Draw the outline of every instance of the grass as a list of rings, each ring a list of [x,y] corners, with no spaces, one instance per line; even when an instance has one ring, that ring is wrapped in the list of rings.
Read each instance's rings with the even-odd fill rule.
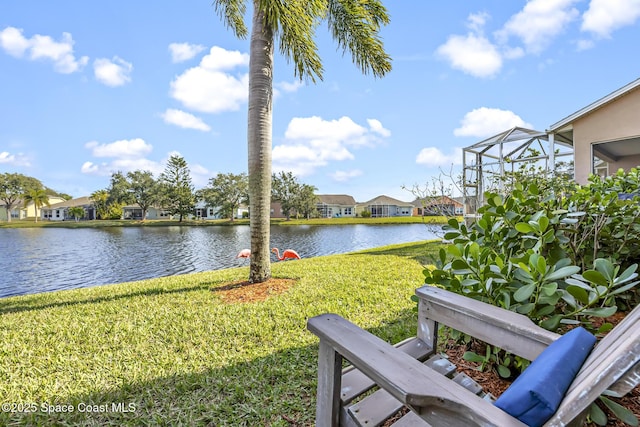
[[[249,219],[238,219],[231,221],[226,219],[216,220],[184,220],[180,222],[176,220],[148,220],[144,221],[130,220],[102,220],[72,221],[41,221],[36,222],[32,219],[24,220],[0,221],[0,228],[88,228],[111,227],[154,226],[218,226],[241,225],[249,225]],[[326,225],[369,224],[373,225],[386,224],[410,224],[414,223],[437,224],[443,224],[447,222],[447,217],[437,216],[429,217],[398,217],[364,218],[360,217],[350,218],[346,217],[336,218],[293,219],[289,220],[278,218],[270,220],[273,225]]]
[[[249,271],[246,267],[75,290],[0,299],[0,403],[15,403],[0,412],[0,425],[163,425],[268,426],[313,425],[317,365],[317,339],[305,329],[307,318],[326,312],[338,313],[390,342],[395,342],[415,334],[416,317],[410,297],[423,280],[421,273],[427,254],[436,252],[440,244],[421,242],[384,247],[356,253],[327,256],[273,264],[273,277],[296,279],[295,284],[282,294],[272,296],[262,302],[226,303],[215,290],[231,283],[246,280]],[[12,413],[5,410],[36,409],[33,413]],[[45,412],[72,408],[73,412]]]

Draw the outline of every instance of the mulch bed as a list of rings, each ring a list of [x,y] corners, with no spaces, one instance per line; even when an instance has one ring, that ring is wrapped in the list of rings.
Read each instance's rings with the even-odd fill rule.
[[[272,278],[267,281],[259,283],[252,283],[248,281],[234,282],[217,287],[212,290],[221,296],[223,301],[230,303],[247,303],[263,301],[272,296],[278,295],[284,292],[294,285],[297,281],[296,279]]]

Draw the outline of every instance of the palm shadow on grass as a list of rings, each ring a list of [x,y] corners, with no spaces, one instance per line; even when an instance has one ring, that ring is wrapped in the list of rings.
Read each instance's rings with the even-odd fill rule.
[[[256,358],[202,371],[160,377],[147,381],[125,383],[110,389],[57,397],[52,402],[36,402],[38,409],[35,413],[23,414],[0,412],[0,425],[34,425],[39,426],[58,425],[133,426],[143,425],[166,426],[182,425],[197,426],[314,426],[315,400],[317,381],[317,360],[318,348],[317,339],[308,333],[315,343],[284,349]],[[415,313],[408,308],[397,318],[370,329],[371,333],[387,341],[397,342],[399,330],[404,337],[415,333]],[[40,410],[42,403],[53,405],[71,405],[75,410],[70,413],[47,413]],[[90,408],[95,410],[79,412],[81,408]]]
[[[349,255],[390,255],[413,259],[415,260],[424,266],[433,263],[437,256],[439,249],[445,246],[438,240],[429,240],[419,242],[386,246],[383,248],[377,248],[349,253]]]
[[[223,281],[214,281],[208,280],[197,284],[184,287],[167,289],[162,287],[156,287],[128,292],[119,292],[113,295],[104,295],[79,299],[75,296],[70,296],[68,300],[64,298],[64,291],[54,291],[60,293],[53,297],[56,301],[41,301],[43,294],[26,295],[21,298],[0,299],[0,315],[19,312],[43,310],[51,308],[90,304],[94,304],[122,300],[137,297],[194,292],[208,289],[218,284],[228,282],[227,280]],[[111,285],[100,285],[107,287]],[[30,301],[30,297],[35,298]]]

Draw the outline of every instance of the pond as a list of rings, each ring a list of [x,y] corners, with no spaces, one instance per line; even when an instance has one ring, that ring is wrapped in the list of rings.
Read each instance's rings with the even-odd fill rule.
[[[234,258],[240,250],[250,247],[250,234],[248,225],[199,227],[180,226],[158,227],[116,227],[69,229],[65,228],[32,228],[0,229],[0,297],[85,287],[248,265],[248,260]],[[424,240],[436,237],[424,224],[399,224],[393,225],[286,226],[274,226],[271,230],[271,246],[282,249],[295,249],[303,258],[348,252],[392,244]]]

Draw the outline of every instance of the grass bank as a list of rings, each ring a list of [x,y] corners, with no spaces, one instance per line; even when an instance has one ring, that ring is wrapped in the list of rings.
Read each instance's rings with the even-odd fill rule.
[[[265,300],[225,300],[225,292],[248,277],[247,267],[90,288],[0,299],[0,396],[4,405],[0,414],[0,425],[163,425],[268,426],[313,425],[317,361],[317,339],[306,330],[306,319],[324,312],[337,312],[392,343],[415,334],[416,317],[410,297],[422,281],[422,266],[439,247],[437,243],[421,242],[391,246],[355,253],[312,258],[273,264],[273,276],[292,280],[286,291],[262,290]],[[242,291],[252,292],[251,284]]]
[[[239,219],[232,221],[225,219],[221,220],[185,220],[181,222],[177,220],[147,220],[143,221],[127,220],[100,220],[74,221],[53,221],[13,220],[9,222],[4,221],[0,222],[0,228],[32,228],[36,227],[43,228],[55,227],[62,228],[91,228],[110,227],[161,226],[216,226],[249,225],[249,219]],[[443,224],[447,221],[446,217],[438,216],[428,217],[398,217],[364,218],[360,217],[352,218],[345,217],[340,218],[289,219],[271,219],[272,225],[336,225],[359,224],[410,224],[414,223],[437,224]]]

